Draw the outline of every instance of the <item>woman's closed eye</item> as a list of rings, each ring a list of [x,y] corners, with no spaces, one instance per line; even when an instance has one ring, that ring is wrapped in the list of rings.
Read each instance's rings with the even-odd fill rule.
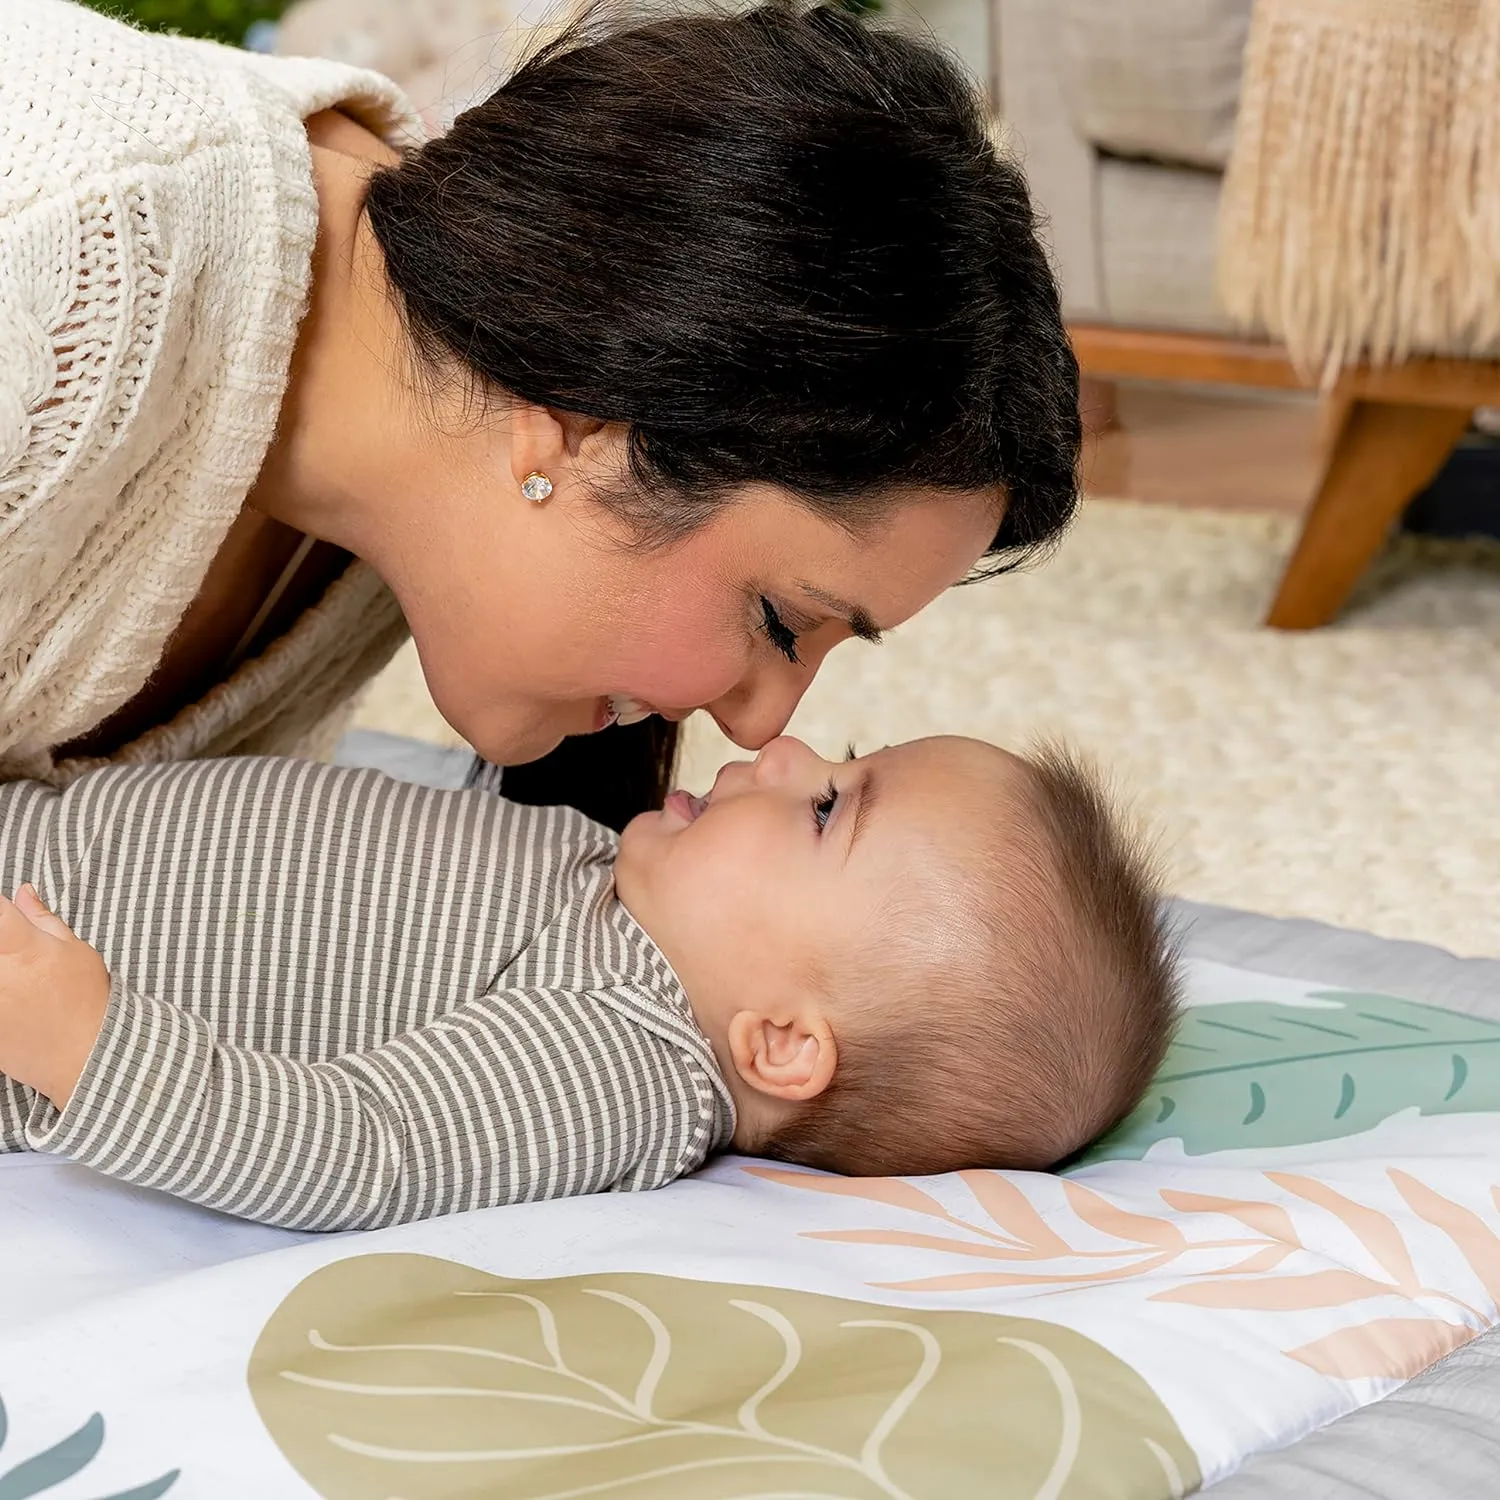
[[[801,659],[797,651],[798,633],[785,620],[774,604],[762,594],[760,601],[763,618],[759,628],[779,653],[792,665],[801,665]]]

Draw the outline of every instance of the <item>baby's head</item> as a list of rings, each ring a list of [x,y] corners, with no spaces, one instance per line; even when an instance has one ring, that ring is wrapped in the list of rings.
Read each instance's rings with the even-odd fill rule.
[[[1020,758],[975,740],[935,737],[834,764],[785,736],[750,761],[723,766],[706,799],[674,791],[663,810],[636,818],[625,831],[615,872],[619,898],[672,962],[737,1101],[736,1148],[856,1175],[911,1175],[975,1167],[1048,1168],[1121,1120],[1140,1098],[1164,1052],[1175,1018],[1178,978],[1151,861],[1120,828],[1088,770],[1059,750]]]

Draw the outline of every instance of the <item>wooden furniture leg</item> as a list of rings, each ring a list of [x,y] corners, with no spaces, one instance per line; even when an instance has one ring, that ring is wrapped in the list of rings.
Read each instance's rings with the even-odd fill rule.
[[[1351,399],[1316,496],[1265,623],[1280,629],[1312,629],[1326,624],[1340,611],[1366,567],[1377,554],[1407,503],[1433,477],[1469,425],[1471,407],[1394,404],[1375,400]]]
[[[1344,371],[1323,405],[1328,466],[1266,623],[1286,630],[1314,628],[1330,620],[1345,603],[1364,567],[1373,559],[1405,505],[1429,481],[1463,433],[1476,406],[1500,406],[1500,360],[1420,358],[1384,367],[1354,366]],[[1292,365],[1284,350],[1264,342],[1098,324],[1071,324],[1069,331],[1084,376],[1101,381],[1136,379],[1202,383],[1291,391],[1311,389],[1305,373]]]
[[[1320,470],[1325,471],[1349,417],[1351,407],[1355,398],[1342,383],[1321,396],[1319,403],[1317,439]]]

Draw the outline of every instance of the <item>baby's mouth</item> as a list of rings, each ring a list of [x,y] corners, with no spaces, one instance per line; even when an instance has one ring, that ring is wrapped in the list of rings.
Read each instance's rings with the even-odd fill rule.
[[[695,821],[709,805],[709,799],[691,794],[680,788],[669,793],[664,804],[665,808],[673,812],[686,823],[690,824]]]

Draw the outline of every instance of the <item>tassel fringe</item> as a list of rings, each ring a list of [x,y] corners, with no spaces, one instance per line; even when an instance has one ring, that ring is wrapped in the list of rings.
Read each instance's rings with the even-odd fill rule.
[[[1240,110],[1220,208],[1217,272],[1220,301],[1231,319],[1282,340],[1299,369],[1330,384],[1346,364],[1395,362],[1415,353],[1493,353],[1500,345],[1500,0],[1256,0],[1246,56]]]

